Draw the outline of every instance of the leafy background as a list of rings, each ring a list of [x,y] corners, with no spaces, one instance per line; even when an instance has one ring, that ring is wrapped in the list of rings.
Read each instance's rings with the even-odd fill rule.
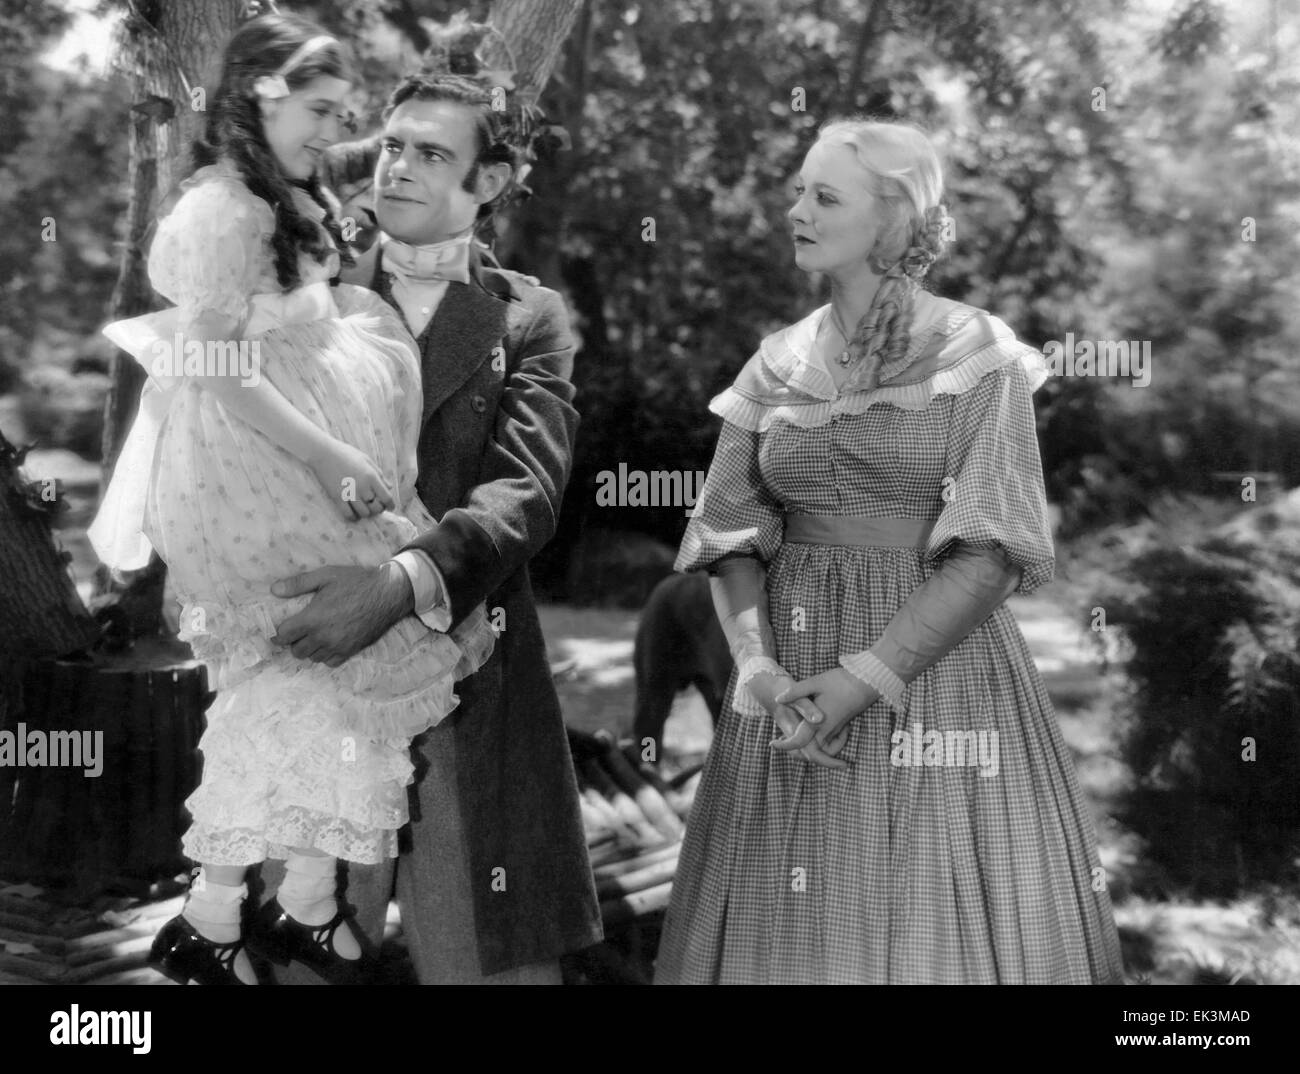
[[[931,277],[936,292],[990,309],[1035,347],[1061,338],[1150,340],[1152,384],[1056,377],[1035,397],[1046,482],[1058,519],[1060,570],[1051,613],[1084,629],[1097,606],[1110,614],[1089,678],[1049,680],[1100,815],[1132,966],[1172,927],[1169,906],[1249,899],[1253,953],[1191,968],[1204,979],[1300,979],[1300,918],[1293,896],[1300,843],[1297,564],[1291,545],[1300,522],[1300,361],[1300,168],[1300,24],[1281,0],[1067,0],[1051,5],[1011,0],[605,0],[586,3],[541,103],[573,143],[533,171],[534,197],[514,210],[497,243],[501,259],[564,293],[581,343],[575,370],[583,426],[559,534],[534,566],[537,588],[558,606],[606,605],[586,616],[592,632],[626,630],[616,608],[634,609],[668,568],[685,523],[682,509],[597,507],[597,474],[613,468],[705,470],[718,429],[706,403],[733,378],[763,335],[825,301],[824,283],[794,269],[785,221],[791,176],[822,122],[849,113],[902,117],[930,130],[943,157],[958,241]],[[91,22],[120,15],[118,0],[0,1],[0,428],[91,464],[97,462],[111,348],[97,335],[114,285],[126,188],[127,89],[94,63],[51,62],[52,51]],[[483,19],[486,3],[329,0],[286,4],[348,37],[362,64],[372,125],[388,85],[417,58],[431,24],[463,9]],[[1242,738],[1259,739],[1259,764],[1243,766]],[[58,242],[41,241],[44,217],[56,218]],[[1258,951],[1291,952],[1279,969]],[[1089,776],[1087,742],[1105,773]]]

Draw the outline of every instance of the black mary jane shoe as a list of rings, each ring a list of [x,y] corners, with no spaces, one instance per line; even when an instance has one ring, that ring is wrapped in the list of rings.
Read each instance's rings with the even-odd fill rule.
[[[298,922],[282,908],[277,898],[271,898],[257,913],[248,938],[249,948],[278,966],[286,966],[292,961],[299,961],[329,983],[335,985],[360,984],[369,969],[371,960],[367,954],[367,946],[358,929],[351,925],[351,915],[340,908],[330,920],[322,925],[312,926]],[[334,945],[335,932],[345,924],[357,940],[362,952],[359,959],[346,959],[338,953]]]
[[[229,942],[217,942],[204,937],[188,920],[178,915],[167,922],[157,934],[152,945],[148,962],[151,967],[179,984],[186,984],[193,981],[201,985],[247,985],[235,973],[235,960],[245,944],[242,939]],[[250,960],[253,971],[261,984],[261,976],[255,963]]]

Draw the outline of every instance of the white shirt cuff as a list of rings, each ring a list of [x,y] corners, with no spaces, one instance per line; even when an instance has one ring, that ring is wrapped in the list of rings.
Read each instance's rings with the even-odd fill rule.
[[[391,560],[401,566],[410,580],[414,597],[414,613],[432,631],[445,633],[450,629],[451,615],[445,582],[438,567],[426,553],[415,549],[408,549],[393,556]]]

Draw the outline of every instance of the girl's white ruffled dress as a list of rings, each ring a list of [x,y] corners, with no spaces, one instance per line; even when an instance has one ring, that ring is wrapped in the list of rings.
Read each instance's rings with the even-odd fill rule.
[[[432,632],[411,615],[335,670],[270,645],[280,623],[309,604],[310,596],[282,600],[269,593],[273,581],[327,565],[377,565],[435,522],[414,492],[422,392],[418,351],[399,317],[378,295],[359,287],[327,284],[338,265],[300,258],[301,286],[283,293],[277,284],[269,242],[275,226],[271,208],[247,188],[232,165],[224,162],[197,170],[173,211],[160,223],[148,262],[151,282],[177,309],[108,325],[104,332],[150,371],[137,418],[89,536],[102,561],[115,568],[137,569],[158,549],[181,601],[180,635],[208,667],[210,684],[217,692],[200,745],[204,761],[202,784],[186,802],[194,821],[183,842],[188,857],[209,864],[248,865],[306,846],[355,862],[374,863],[397,854],[397,831],[408,819],[406,786],[412,781],[409,740],[442,720],[457,704],[453,683],[485,664],[496,638],[481,607],[449,635]],[[172,362],[177,324],[206,309],[241,320],[254,374],[268,379],[302,414],[372,458],[397,496],[401,509],[351,523],[341,520],[309,467],[234,415]],[[297,205],[319,222],[324,212],[304,192]]]

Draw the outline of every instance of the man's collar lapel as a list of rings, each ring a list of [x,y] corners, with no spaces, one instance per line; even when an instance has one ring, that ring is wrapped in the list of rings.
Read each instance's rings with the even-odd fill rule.
[[[504,287],[504,296],[510,296],[509,283],[499,276],[485,274],[477,251],[472,251],[470,263],[471,283],[449,282],[445,293],[423,337],[424,405],[422,423],[472,376],[482,364],[492,358],[493,349],[502,341],[506,331],[508,305],[505,297],[498,296]]]

